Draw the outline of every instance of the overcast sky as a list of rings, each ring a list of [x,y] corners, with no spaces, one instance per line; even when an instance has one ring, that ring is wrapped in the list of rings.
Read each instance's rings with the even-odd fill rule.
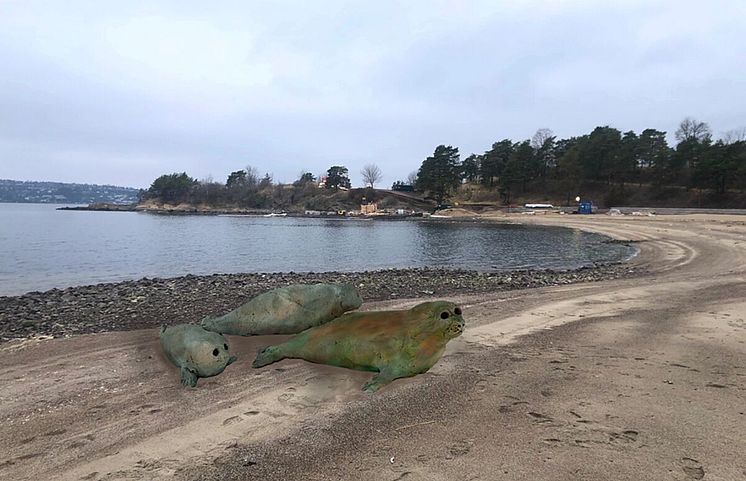
[[[160,174],[185,171],[193,177],[224,181],[230,172],[250,165],[282,182],[292,182],[303,169],[319,175],[332,165],[347,166],[354,186],[362,184],[359,170],[367,163],[376,163],[384,173],[383,187],[417,169],[439,143],[458,146],[463,156],[486,151],[495,140],[528,138],[539,128],[551,128],[560,138],[587,133],[600,124],[627,131],[652,127],[673,133],[680,120],[688,115],[709,123],[716,134],[746,125],[746,1],[434,1],[173,1],[62,1],[0,0],[0,178],[99,183],[146,187]]]

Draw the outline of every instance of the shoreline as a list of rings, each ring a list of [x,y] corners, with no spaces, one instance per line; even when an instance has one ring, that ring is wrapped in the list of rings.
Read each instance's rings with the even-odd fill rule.
[[[533,269],[483,272],[463,269],[429,268],[388,269],[356,272],[296,272],[190,275],[168,278],[149,278],[51,289],[43,292],[33,291],[15,296],[0,296],[0,344],[11,341],[42,337],[69,337],[73,335],[152,328],[167,324],[199,322],[204,316],[225,313],[263,292],[295,283],[352,283],[358,290],[365,303],[398,299],[433,298],[467,294],[489,293],[633,277],[644,272],[633,263],[636,255],[625,261],[566,270]]]

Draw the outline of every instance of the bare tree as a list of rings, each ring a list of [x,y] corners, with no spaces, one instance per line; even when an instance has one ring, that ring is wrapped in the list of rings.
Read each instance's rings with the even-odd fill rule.
[[[746,141],[746,127],[742,127],[738,129],[733,129],[724,133],[722,139],[725,144],[732,144],[737,142]]]
[[[364,183],[368,185],[372,188],[374,184],[382,179],[382,173],[379,167],[374,164],[366,164],[361,171]]]
[[[554,137],[553,131],[547,128],[539,128],[533,136],[531,140],[531,147],[535,150],[539,150],[545,143],[549,139]]]
[[[711,138],[712,133],[708,124],[704,122],[700,122],[690,117],[686,117],[681,123],[675,134],[677,141],[681,142],[693,140],[701,142]]]
[[[408,185],[412,185],[413,186],[416,184],[418,175],[418,171],[413,171],[408,175],[406,180]]]
[[[259,172],[257,168],[250,165],[247,165],[245,169],[244,169],[246,173],[245,180],[246,185],[250,187],[256,187],[260,181]]]
[[[196,200],[210,204],[222,204],[225,200],[226,186],[220,182],[216,182],[211,174],[208,174],[207,176],[198,182],[194,189],[196,196]]]

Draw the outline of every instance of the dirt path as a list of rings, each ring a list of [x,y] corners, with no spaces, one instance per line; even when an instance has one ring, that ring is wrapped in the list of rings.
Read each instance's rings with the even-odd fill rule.
[[[519,221],[572,226],[640,242],[641,254],[634,262],[648,267],[650,274],[640,278],[456,298],[464,308],[468,331],[450,344],[444,357],[428,374],[396,382],[372,397],[358,392],[370,374],[308,364],[301,361],[284,361],[262,371],[248,367],[257,348],[270,342],[270,338],[229,338],[240,360],[219,377],[201,380],[197,391],[179,388],[177,372],[160,357],[155,330],[99,334],[5,346],[0,351],[0,419],[4,420],[0,436],[0,477],[10,479],[408,479],[746,479],[746,218],[735,216],[679,216],[648,218],[537,216]],[[409,307],[416,299],[372,304],[366,308]]]

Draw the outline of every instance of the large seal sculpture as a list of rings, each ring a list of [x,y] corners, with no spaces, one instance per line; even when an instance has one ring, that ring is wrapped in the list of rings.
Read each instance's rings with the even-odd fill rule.
[[[311,285],[295,284],[263,293],[230,312],[220,317],[206,317],[201,324],[205,329],[219,333],[246,336],[276,334],[295,334],[311,327],[317,326],[340,316],[345,312],[356,309],[362,304],[362,300],[353,286],[349,284],[315,284]]]
[[[436,301],[422,303],[408,310],[360,312],[348,313],[323,325],[306,330],[282,344],[265,348],[259,352],[253,364],[256,369],[286,358],[300,358],[311,362],[379,373],[363,386],[363,391],[372,393],[397,378],[408,377],[428,371],[440,358],[448,341],[462,334],[464,327],[461,309],[452,302]]]
[[[167,358],[180,369],[181,383],[187,386],[195,387],[199,377],[210,377],[222,373],[226,366],[234,362],[237,358],[229,354],[227,342],[221,334],[210,332],[197,325],[182,324],[173,326],[162,326],[160,332],[160,344]]]

